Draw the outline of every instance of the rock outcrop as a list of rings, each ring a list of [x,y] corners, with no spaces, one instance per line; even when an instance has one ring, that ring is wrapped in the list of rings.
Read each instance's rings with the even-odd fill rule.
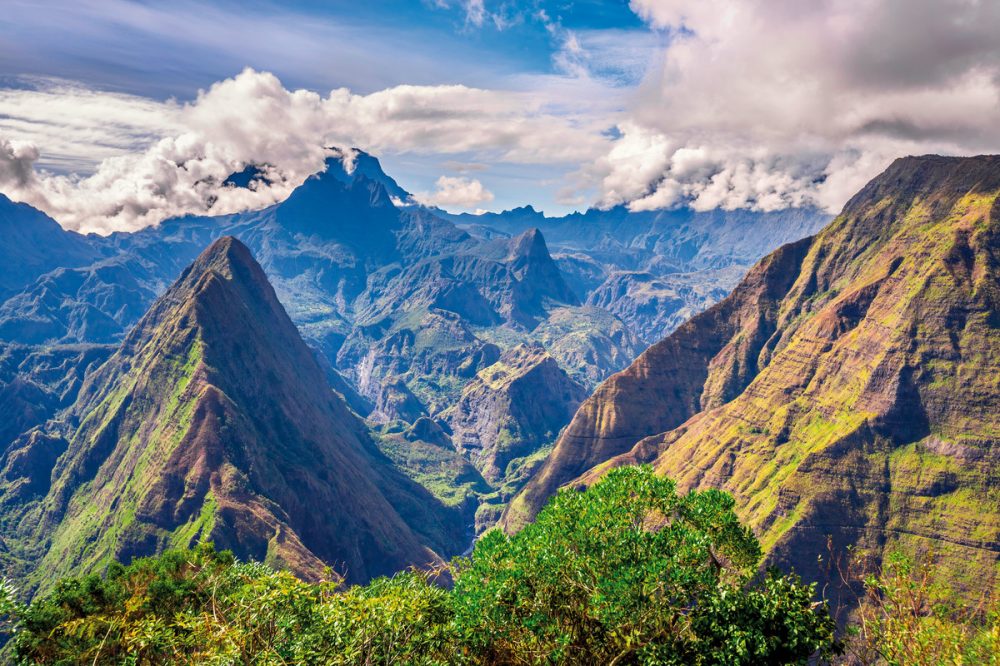
[[[431,562],[462,547],[465,538],[459,515],[442,507],[430,494],[395,470],[369,438],[363,423],[330,387],[323,370],[278,301],[260,266],[240,242],[228,237],[216,241],[152,307],[109,360],[88,376],[69,414],[46,430],[64,436],[65,453],[57,450],[50,480],[34,499],[11,495],[18,484],[18,460],[52,458],[53,445],[46,439],[26,438],[7,451],[0,501],[5,511],[6,539],[37,572],[32,580],[44,584],[55,576],[100,569],[102,564],[208,539],[242,557],[271,562],[311,579],[321,576],[327,564],[351,583]]]
[[[754,528],[772,558],[811,579],[829,581],[829,572],[816,556],[826,555],[828,537],[836,552],[852,544],[877,556],[894,548],[934,551],[939,573],[973,597],[996,586],[1000,553],[1000,475],[1000,409],[1000,157],[950,158],[932,157],[899,159],[848,203],[842,214],[814,238],[783,247],[756,266],[731,296],[646,351],[631,367],[606,381],[581,407],[543,468],[510,507],[504,525],[515,530],[563,483],[590,483],[615,464],[649,463],[685,488],[719,487],[734,493],[741,515]]]
[[[566,425],[586,395],[585,389],[569,377],[541,346],[520,345],[507,352],[494,364],[480,370],[476,378],[467,385],[451,416],[452,439],[456,448],[474,464],[486,480],[494,484],[502,483],[509,463],[515,459],[531,455],[540,448],[553,442],[562,428]]]

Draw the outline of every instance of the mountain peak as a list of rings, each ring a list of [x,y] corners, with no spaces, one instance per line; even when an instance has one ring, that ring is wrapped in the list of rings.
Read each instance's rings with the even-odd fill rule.
[[[994,567],[1000,547],[1000,516],[995,503],[998,429],[996,376],[1000,376],[1000,257],[1000,157],[957,158],[926,156],[898,160],[854,197],[841,214],[815,236],[782,247],[760,261],[726,299],[693,318],[639,356],[630,367],[606,380],[585,402],[560,437],[546,463],[510,505],[503,524],[511,530],[521,526],[559,486],[590,483],[615,465],[648,463],[683,489],[713,487],[732,492],[741,517],[755,530],[772,561],[793,569],[808,580],[837,585],[815,554],[855,549],[876,559],[897,550],[938,552],[934,575],[975,599],[998,584]]]
[[[532,227],[511,240],[510,245],[510,258],[541,259],[550,259],[548,249],[542,232],[536,227]]]
[[[523,303],[533,303],[533,307],[539,308],[543,299],[548,298],[557,302],[575,305],[579,304],[579,299],[568,286],[549,252],[541,231],[537,228],[531,228],[509,241],[507,260],[514,274],[518,278]]]
[[[890,197],[903,205],[909,205],[916,197],[929,198],[942,206],[950,206],[961,197],[971,192],[994,192],[1000,188],[1000,155],[983,155],[971,157],[955,157],[934,155],[898,157],[886,170],[871,181],[845,205],[844,214],[854,212]]]
[[[245,266],[255,265],[256,263],[249,249],[243,243],[233,236],[222,236],[209,245],[196,260],[192,266],[198,267],[202,265],[205,269],[216,266],[225,266],[230,268],[234,264],[239,264]]]
[[[142,335],[142,331],[176,315],[167,312],[172,309],[200,306],[211,300],[212,305],[197,308],[197,321],[204,323],[209,320],[219,319],[220,331],[229,328],[239,329],[239,312],[252,310],[259,322],[268,321],[279,322],[283,334],[294,334],[294,326],[281,305],[264,272],[247,246],[233,236],[223,236],[216,240],[197,257],[176,282],[160,299],[128,337],[132,339]],[[236,321],[224,321],[231,317],[237,317]]]
[[[44,498],[46,526],[54,536],[45,553],[32,552],[26,557],[39,559],[40,577],[94,568],[109,560],[152,554],[168,543],[186,546],[207,538],[239,555],[286,567],[305,577],[318,577],[327,562],[354,583],[436,559],[417,532],[429,524],[443,528],[427,538],[434,550],[448,550],[461,539],[461,526],[450,524],[435,500],[380,458],[363,425],[329,385],[322,368],[277,299],[263,271],[244,244],[228,235],[211,244],[147,313],[107,363],[91,373],[67,417],[72,423],[68,446]],[[99,507],[81,529],[83,507]],[[29,533],[24,543],[43,543]]]
[[[345,183],[350,183],[361,178],[365,178],[383,185],[388,196],[403,201],[407,201],[411,195],[405,190],[390,176],[386,174],[377,158],[362,150],[356,148],[344,149],[333,147],[327,149],[332,155],[325,160],[324,173]]]
[[[269,186],[270,182],[265,169],[269,166],[265,164],[261,165],[248,163],[239,171],[232,173],[223,181],[223,185],[227,187],[250,189],[252,184],[257,183],[262,183]]]

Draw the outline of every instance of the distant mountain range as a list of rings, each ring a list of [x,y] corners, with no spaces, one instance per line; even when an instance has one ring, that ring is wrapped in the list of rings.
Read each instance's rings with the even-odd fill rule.
[[[247,557],[268,559],[311,577],[326,562],[354,581],[462,551],[475,533],[489,527],[544,459],[574,411],[596,385],[634,360],[646,345],[721,298],[755,260],[786,240],[798,239],[821,227],[828,216],[807,209],[776,213],[671,211],[633,214],[621,209],[548,219],[528,208],[470,218],[422,208],[368,154],[333,150],[324,171],[311,177],[279,205],[231,216],[174,218],[141,231],[101,237],[69,233],[36,209],[0,199],[0,447],[0,504],[6,548],[0,555],[10,571],[44,570],[33,579],[97,568],[106,561],[209,538]],[[227,181],[231,187],[249,187],[266,176],[266,165],[250,166]]]
[[[768,213],[741,210],[697,212],[687,208],[633,213],[622,207],[551,218],[528,206],[498,213],[452,215],[436,211],[472,234],[490,238],[521,233],[531,227],[544,233],[554,259],[584,303],[605,309],[620,318],[646,345],[657,341],[695,314],[724,297],[754,262],[780,245],[803,238],[819,230],[832,217],[814,209],[791,209]]]
[[[584,402],[544,463],[509,506],[502,524],[513,531],[535,516],[547,498],[563,485],[589,484],[614,466],[647,462],[685,489],[715,487],[733,492],[739,513],[757,533],[773,561],[835,588],[840,582],[830,557],[852,547],[876,562],[892,551],[933,553],[936,574],[974,603],[997,588],[1000,551],[1000,268],[1000,157],[953,158],[929,157],[900,159],[853,198],[840,216],[815,236],[785,245],[758,263],[729,296],[648,349],[625,370],[609,378]]]
[[[428,418],[451,453],[424,447],[427,453],[445,454],[456,470],[471,461],[469,416],[495,410],[484,405],[524,401],[475,389],[519,346],[539,350],[553,396],[574,384],[565,402],[546,415],[543,434],[522,410],[495,417],[510,427],[480,430],[478,448],[503,452],[484,478],[470,484],[432,483],[437,492],[470,512],[488,495],[501,506],[526,478],[526,464],[552,443],[585,392],[632,361],[647,344],[722,297],[752,262],[785,240],[799,238],[821,227],[827,216],[807,209],[773,213],[679,211],[631,214],[622,209],[549,219],[528,208],[480,216],[453,216],[419,207],[370,154],[332,150],[324,171],[309,178],[283,202],[262,210],[226,216],[176,218],[138,232],[86,237],[66,231],[35,209],[0,198],[0,262],[7,267],[0,289],[0,391],[10,395],[8,427],[0,429],[6,443],[68,408],[86,370],[109,356],[155,301],[208,245],[224,235],[241,239],[260,263],[284,308],[317,355],[330,384],[377,430],[377,439],[391,454],[398,433]],[[266,173],[266,165],[250,166],[230,180],[233,187],[249,186]],[[401,462],[415,479],[425,480],[426,464]],[[556,238],[558,251],[550,255],[548,236]]]

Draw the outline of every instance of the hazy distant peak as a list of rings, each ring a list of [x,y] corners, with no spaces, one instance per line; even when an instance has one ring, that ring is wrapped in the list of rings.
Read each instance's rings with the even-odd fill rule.
[[[325,173],[345,183],[350,183],[362,177],[381,184],[391,198],[407,203],[411,198],[411,194],[402,188],[392,177],[385,173],[377,158],[357,148],[343,149],[335,147],[331,147],[327,149],[331,155],[325,161]]]

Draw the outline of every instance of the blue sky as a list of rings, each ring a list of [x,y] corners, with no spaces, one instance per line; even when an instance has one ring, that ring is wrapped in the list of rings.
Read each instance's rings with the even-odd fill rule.
[[[422,201],[455,210],[498,210],[530,203],[550,214],[622,204],[635,211],[674,207],[770,210],[813,205],[832,212],[897,156],[922,153],[973,154],[1000,150],[1000,3],[957,0],[467,0],[270,1],[4,0],[0,18],[0,192],[45,210],[68,228],[102,232],[139,228],[172,215],[240,210],[274,203],[323,164],[326,145],[357,146],[377,155],[392,175]],[[269,188],[237,195],[216,188],[227,174],[249,162],[272,166]]]
[[[547,25],[582,32],[624,31],[620,38],[625,42],[649,31],[624,0],[545,0],[486,4],[480,17],[462,0],[376,0],[372,2],[304,0],[277,3],[257,1],[200,3],[194,2],[29,1],[9,0],[2,15],[4,74],[63,77],[106,89],[158,97],[193,98],[198,89],[239,72],[245,65],[275,73],[288,86],[322,90],[344,86],[363,93],[398,84],[458,83],[491,88],[519,75],[552,72],[557,66],[553,58],[562,45]]]
[[[494,90],[523,90],[546,85],[543,77],[573,78],[576,65],[561,58],[569,36],[588,48],[587,76],[601,82],[607,94],[634,86],[642,77],[652,50],[664,37],[651,29],[623,1],[553,0],[478,3],[466,0],[379,0],[372,2],[301,0],[297,2],[135,2],[128,0],[57,0],[46,2],[11,0],[0,17],[2,78],[10,88],[48,84],[53,77],[98,90],[161,100],[191,101],[200,91],[249,67],[276,74],[286,88],[325,92],[343,86],[360,95],[403,84],[425,86],[456,84]],[[483,179],[494,198],[488,202],[491,210],[530,203],[558,214],[586,206],[559,200],[551,185],[553,171],[567,172],[571,165],[496,164]],[[379,154],[386,167],[412,191],[433,190],[436,178],[448,174],[448,164],[482,164],[480,155],[456,153],[443,156],[390,151]],[[39,166],[59,172],[81,168],[79,162],[42,145]]]

